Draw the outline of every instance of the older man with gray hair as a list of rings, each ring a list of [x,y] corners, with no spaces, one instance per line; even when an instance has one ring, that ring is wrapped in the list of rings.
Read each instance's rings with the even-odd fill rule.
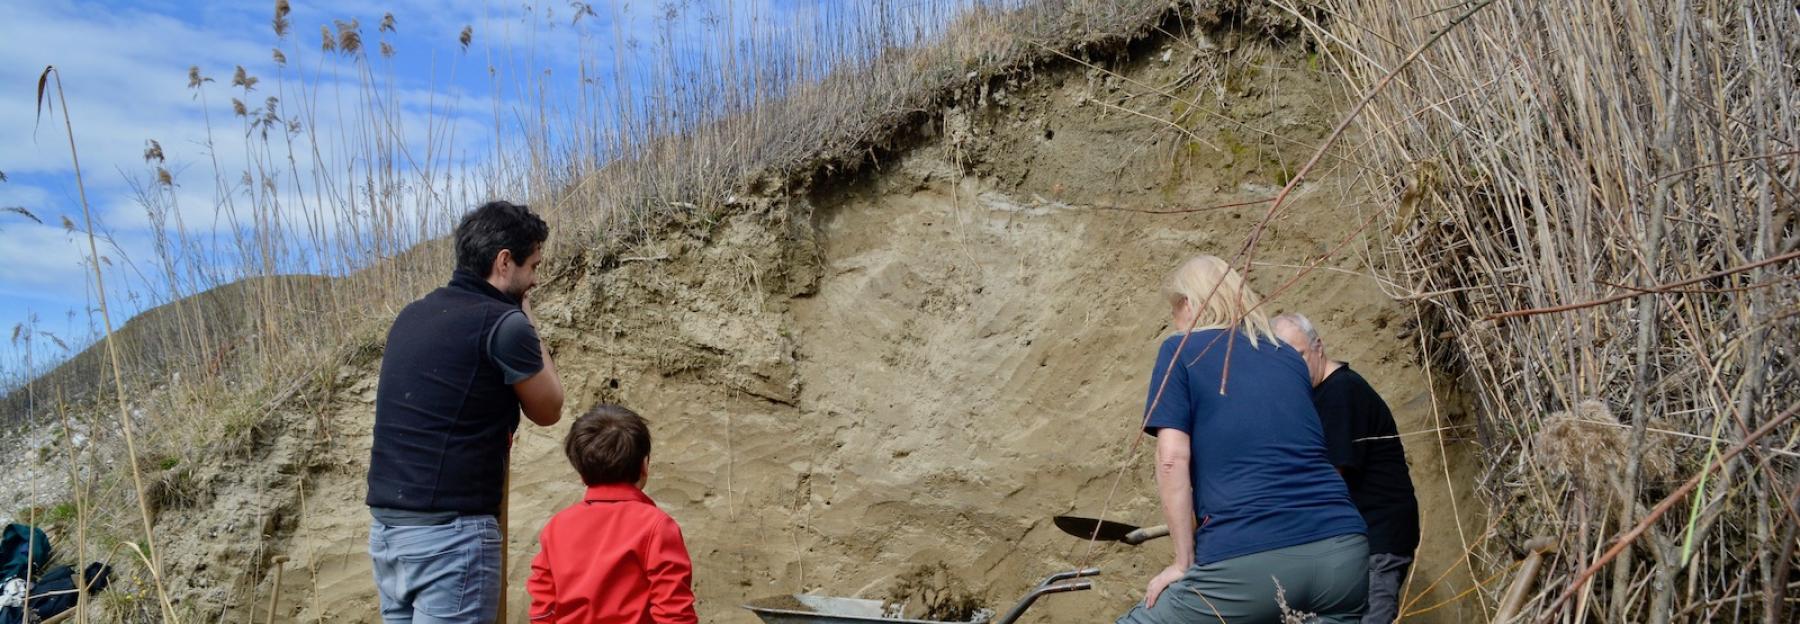
[[[1400,588],[1412,563],[1419,539],[1419,511],[1397,427],[1387,404],[1362,376],[1351,369],[1348,363],[1327,358],[1325,346],[1312,322],[1298,312],[1276,316],[1271,322],[1276,335],[1300,352],[1308,367],[1314,388],[1312,397],[1325,434],[1327,457],[1343,476],[1353,500],[1368,524],[1369,562],[1369,593],[1364,623],[1386,624],[1398,617]]]

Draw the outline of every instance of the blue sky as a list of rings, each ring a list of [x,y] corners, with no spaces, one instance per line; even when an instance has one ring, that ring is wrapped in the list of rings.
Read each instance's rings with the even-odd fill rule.
[[[784,28],[848,19],[873,0],[759,0],[590,3],[591,14],[575,3],[441,3],[428,0],[293,0],[288,37],[279,41],[271,27],[274,2],[51,2],[0,0],[0,174],[0,207],[23,207],[42,221],[0,212],[0,330],[8,331],[35,315],[39,327],[79,349],[98,327],[86,237],[64,229],[63,220],[84,224],[60,108],[38,118],[35,85],[46,64],[60,71],[96,231],[104,235],[100,252],[118,327],[130,313],[158,303],[169,290],[158,272],[152,218],[137,199],[139,189],[155,189],[155,169],[142,157],[150,139],[160,143],[175,184],[165,193],[194,237],[215,242],[199,261],[234,267],[225,201],[252,192],[235,183],[254,151],[243,121],[233,114],[231,98],[240,97],[250,109],[277,95],[286,118],[309,118],[320,132],[336,133],[342,107],[332,106],[332,96],[355,98],[356,64],[320,51],[321,26],[357,19],[373,78],[394,93],[399,140],[413,151],[434,145],[422,158],[447,171],[478,167],[494,141],[494,75],[505,88],[499,99],[511,104],[531,96],[517,92],[526,73],[556,85],[578,81],[582,59],[602,88],[641,79],[666,40],[675,50],[665,58],[692,59],[715,52],[722,33],[755,32],[767,40],[784,40]],[[0,383],[19,371],[20,349],[0,346]],[[239,65],[260,81],[249,94],[229,83]],[[214,81],[203,85],[204,98],[187,84],[190,66]],[[60,349],[39,340],[38,361],[62,355]],[[465,26],[473,29],[473,44],[465,51],[456,39]],[[307,270],[317,258],[291,258],[292,270]],[[377,28],[388,11],[395,17],[392,33]],[[223,190],[215,181],[213,159],[223,163]],[[376,53],[382,41],[394,46],[392,58]],[[271,52],[279,46],[287,62],[278,66]],[[294,91],[302,82],[317,89],[312,95]],[[303,116],[294,103],[314,101]]]
[[[271,28],[274,2],[191,3],[155,0],[113,3],[2,0],[0,8],[0,116],[0,207],[24,207],[43,223],[12,213],[0,213],[0,326],[8,331],[34,314],[41,326],[77,348],[95,329],[90,319],[94,290],[85,237],[66,231],[62,220],[84,223],[60,110],[38,119],[35,84],[45,65],[55,65],[61,73],[96,231],[105,234],[100,251],[113,305],[128,314],[115,314],[114,324],[169,292],[157,273],[150,217],[136,199],[137,188],[153,187],[154,170],[142,158],[149,140],[160,143],[176,183],[172,190],[186,224],[198,238],[229,237],[232,230],[218,208],[224,197],[244,190],[216,187],[211,163],[216,158],[231,181],[249,162],[243,122],[233,114],[233,95],[254,107],[292,85],[297,71],[318,86],[353,80],[353,64],[319,52],[320,25],[357,19],[369,50],[387,40],[397,52],[388,60],[371,53],[371,67],[398,90],[407,141],[422,144],[428,118],[463,129],[451,154],[479,153],[489,128],[483,127],[487,58],[503,66],[525,46],[532,46],[548,59],[574,58],[566,52],[578,47],[573,29],[529,28],[553,21],[516,8],[510,15],[479,4],[460,7],[410,0],[377,4],[331,0],[293,3],[291,35],[281,43]],[[239,65],[261,81],[248,95],[229,85]],[[190,66],[214,80],[204,85],[204,100],[187,84]],[[607,21],[630,18],[629,14],[596,14],[583,27],[611,29]],[[476,45],[464,54],[456,38],[465,25],[474,28]],[[329,104],[312,117],[322,130],[335,123]],[[378,26],[388,10],[396,17],[394,32],[381,32]],[[286,67],[277,66],[272,50],[280,46],[288,59]],[[208,260],[227,265],[236,260],[214,250]],[[546,59],[537,64],[553,71],[562,68]],[[287,71],[291,81],[279,85],[278,71]],[[16,370],[18,352],[6,362]]]

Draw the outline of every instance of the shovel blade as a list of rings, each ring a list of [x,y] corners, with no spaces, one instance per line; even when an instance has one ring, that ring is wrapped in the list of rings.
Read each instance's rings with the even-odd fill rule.
[[[1084,539],[1094,539],[1102,541],[1120,541],[1139,528],[1125,523],[1074,516],[1057,516],[1053,518],[1054,525],[1067,534]]]

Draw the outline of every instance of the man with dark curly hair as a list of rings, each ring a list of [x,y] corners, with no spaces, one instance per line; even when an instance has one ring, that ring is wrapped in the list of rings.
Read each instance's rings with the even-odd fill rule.
[[[525,206],[494,200],[466,214],[454,231],[457,265],[450,282],[402,309],[388,334],[379,380],[366,502],[372,515],[369,544],[384,623],[483,623],[496,621],[500,594],[501,532],[498,522],[512,439],[521,414],[542,427],[559,421],[565,392],[555,367],[536,331],[527,294],[535,285],[549,226]]]

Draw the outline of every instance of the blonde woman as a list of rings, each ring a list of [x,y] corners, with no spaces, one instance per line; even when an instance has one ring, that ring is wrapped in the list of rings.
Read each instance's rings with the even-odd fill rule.
[[[1185,262],[1169,276],[1167,288],[1176,333],[1163,341],[1152,374],[1143,430],[1156,438],[1156,482],[1174,546],[1173,563],[1150,580],[1145,599],[1117,621],[1121,624],[1167,624],[1224,621],[1236,624],[1279,623],[1282,607],[1315,614],[1321,623],[1357,622],[1364,607],[1367,579],[1366,527],[1342,480],[1327,459],[1321,424],[1312,404],[1310,373],[1300,354],[1275,337],[1255,295],[1229,265],[1215,256],[1199,256]]]

